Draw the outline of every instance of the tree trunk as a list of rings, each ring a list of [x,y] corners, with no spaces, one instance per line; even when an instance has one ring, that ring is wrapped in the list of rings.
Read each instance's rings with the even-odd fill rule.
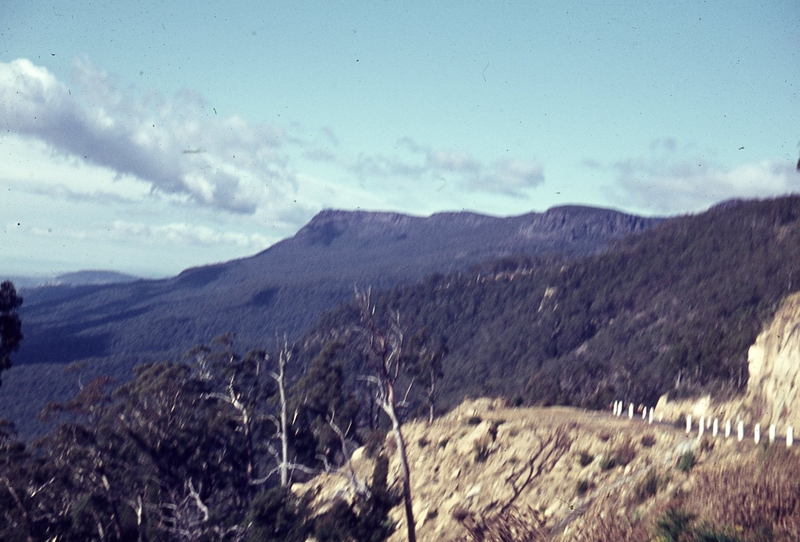
[[[408,542],[416,542],[415,522],[413,514],[412,499],[410,480],[410,473],[404,440],[402,434],[400,422],[394,407],[393,398],[393,393],[390,392],[388,401],[383,402],[382,406],[392,421],[392,430],[396,441],[398,454],[403,482],[403,494],[407,524]]]
[[[281,407],[281,464],[280,468],[281,486],[284,488],[288,486],[288,425],[287,402],[285,392],[285,373],[286,355],[282,351],[279,356],[279,377],[278,381],[279,387]]]

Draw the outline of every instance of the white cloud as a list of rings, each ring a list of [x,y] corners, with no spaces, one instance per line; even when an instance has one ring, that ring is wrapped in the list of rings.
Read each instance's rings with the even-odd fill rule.
[[[169,100],[152,93],[140,98],[127,94],[105,73],[94,69],[86,60],[78,60],[75,65],[79,87],[75,94],[45,69],[24,58],[0,64],[0,115],[9,132],[42,140],[59,152],[108,168],[119,176],[130,175],[149,183],[153,191],[166,194],[183,195],[200,204],[233,212],[253,214],[266,195],[259,189],[268,179],[271,197],[293,190],[292,175],[287,166],[287,158],[278,152],[285,140],[284,132],[271,126],[251,124],[236,116],[221,119],[196,93],[184,91]]]
[[[766,160],[729,167],[721,165],[711,158],[699,154],[681,155],[674,140],[658,140],[651,146],[651,150],[665,149],[666,153],[654,153],[644,157],[627,159],[614,163],[610,169],[616,173],[617,183],[612,192],[615,198],[619,202],[660,213],[669,214],[700,211],[720,201],[733,198],[758,198],[776,196],[795,191],[797,184],[797,176],[792,164],[774,160]]]

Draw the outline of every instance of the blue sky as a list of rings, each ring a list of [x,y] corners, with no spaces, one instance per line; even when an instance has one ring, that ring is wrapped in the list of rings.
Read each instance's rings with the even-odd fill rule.
[[[649,215],[691,214],[730,197],[768,197],[798,191],[800,177],[794,169],[800,150],[800,7],[795,0],[767,2],[345,2],[236,2],[226,6],[203,2],[7,1],[0,8],[0,275],[49,275],[81,269],[113,269],[145,276],[169,276],[187,267],[250,255],[292,234],[322,208],[388,210],[421,215],[462,209],[495,215],[514,215],[564,204],[585,204]]]

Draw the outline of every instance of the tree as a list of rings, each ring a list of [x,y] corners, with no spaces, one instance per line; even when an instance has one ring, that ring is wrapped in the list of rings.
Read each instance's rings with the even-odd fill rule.
[[[449,351],[445,340],[441,338],[434,340],[430,338],[430,329],[426,327],[409,339],[409,355],[413,356],[408,362],[415,377],[423,388],[425,396],[425,401],[428,411],[428,425],[433,424],[438,389],[437,385],[444,375],[442,361]]]
[[[16,311],[23,304],[23,298],[17,295],[14,285],[9,281],[4,281],[0,286],[0,376],[2,375],[2,371],[11,368],[10,354],[18,350],[20,343],[24,337],[21,331],[21,321]],[[2,385],[2,379],[0,379],[0,385]]]
[[[391,313],[388,325],[380,326],[376,318],[375,307],[371,301],[371,293],[369,289],[366,293],[356,293],[356,302],[361,318],[362,351],[365,357],[366,364],[372,374],[364,378],[375,387],[376,402],[391,420],[393,434],[395,438],[403,483],[403,496],[409,542],[416,542],[416,537],[410,480],[410,473],[405,445],[402,433],[399,409],[405,404],[405,399],[398,398],[395,388],[401,375],[410,369],[407,356],[404,355],[405,347],[405,333],[400,321],[399,312]]]

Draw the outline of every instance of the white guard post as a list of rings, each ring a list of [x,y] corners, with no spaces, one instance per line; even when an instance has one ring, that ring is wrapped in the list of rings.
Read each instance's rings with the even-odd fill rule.
[[[744,426],[743,421],[739,421],[738,424],[738,433],[737,438],[738,436],[738,441],[742,441],[744,437]]]
[[[754,440],[755,444],[758,444],[760,440],[760,424],[756,424],[755,426],[754,433]]]
[[[712,436],[716,438],[718,434],[719,425],[718,422],[718,418],[714,418],[712,430]]]

